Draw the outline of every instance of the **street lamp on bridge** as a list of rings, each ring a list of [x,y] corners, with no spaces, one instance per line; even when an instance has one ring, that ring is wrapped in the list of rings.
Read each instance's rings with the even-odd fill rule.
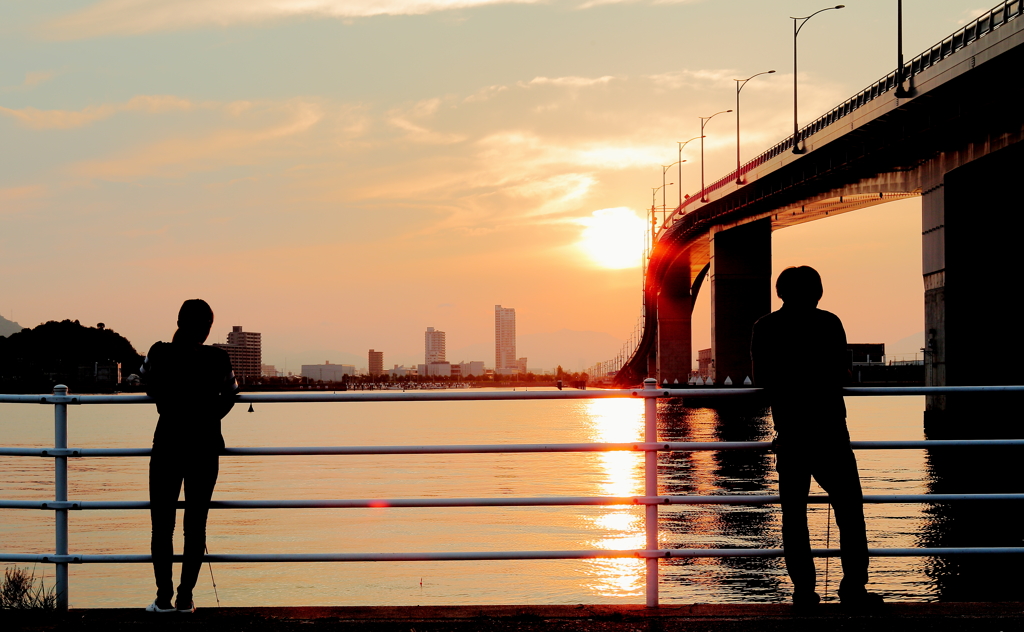
[[[679,194],[679,206],[682,206],[682,200],[681,167],[681,163],[685,161],[681,157],[682,150],[688,143],[703,136],[698,137],[694,137],[686,141],[677,141],[678,149],[678,157],[679,171],[678,178],[680,182],[678,190]]]
[[[911,96],[910,92],[904,87],[904,79],[903,37],[902,0],[898,0],[897,5],[897,66],[896,77],[897,85],[895,93],[895,98],[907,98]]]
[[[720,111],[707,117],[699,117],[701,121],[701,136],[699,137],[701,141],[701,201],[706,203],[707,199],[705,192],[705,179],[704,156],[704,129],[707,123],[713,118],[719,114],[732,112],[734,110],[730,109],[724,111]]]
[[[833,7],[827,7],[805,17],[791,17],[794,21],[794,62],[793,66],[794,70],[794,118],[793,153],[798,154],[804,153],[804,150],[799,147],[799,134],[797,110],[797,37],[806,22],[816,15],[825,11],[844,8],[846,6],[841,4]]]
[[[755,77],[766,74],[772,74],[776,72],[775,70],[770,70],[755,74],[745,79],[733,79],[736,83],[736,142],[737,162],[736,175],[737,173],[736,184],[742,184],[742,177],[740,173],[741,164],[740,143],[740,93],[746,83]]]
[[[681,176],[681,164],[687,160],[680,160],[669,165],[662,165],[663,172],[663,203],[662,207],[663,213],[663,225],[665,224],[666,220],[667,203],[665,197],[666,190],[664,188],[666,185],[665,181],[667,170],[674,166],[679,165],[680,175]],[[681,195],[681,177],[679,178],[680,186],[678,187]],[[667,183],[671,185],[675,183]]]
[[[652,187],[652,204],[651,208],[652,222],[652,250],[655,236],[656,218],[655,212],[656,210],[656,193],[660,190],[664,190],[666,186],[672,185],[675,183],[667,183],[659,187]],[[664,216],[663,218],[663,228],[664,226]]]

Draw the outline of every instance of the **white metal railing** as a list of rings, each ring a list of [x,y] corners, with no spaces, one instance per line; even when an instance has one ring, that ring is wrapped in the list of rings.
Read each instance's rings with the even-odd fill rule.
[[[368,455],[644,451],[644,496],[618,497],[447,498],[212,501],[212,509],[294,508],[441,507],[645,505],[645,549],[453,552],[206,555],[210,562],[311,562],[635,558],[646,559],[646,606],[658,607],[659,559],[687,557],[782,557],[783,549],[660,549],[658,539],[658,506],[686,504],[717,505],[762,505],[779,503],[779,495],[756,494],[699,496],[658,496],[657,453],[711,450],[770,450],[769,442],[661,442],[657,440],[657,400],[661,398],[754,396],[760,388],[659,388],[654,379],[647,379],[642,389],[554,391],[383,392],[301,393],[248,393],[238,396],[239,403],[304,402],[551,400],[617,398],[642,398],[645,402],[645,426],[643,442],[607,443],[460,445],[227,448],[224,456],[263,455]],[[31,456],[55,459],[55,500],[24,501],[0,500],[0,508],[49,510],[55,513],[55,554],[0,553],[1,562],[55,564],[58,607],[68,608],[68,565],[84,563],[150,563],[151,555],[117,554],[93,555],[70,554],[68,548],[68,511],[149,509],[149,501],[85,501],[68,499],[67,459],[89,457],[138,457],[150,455],[149,448],[72,448],[67,445],[68,405],[153,403],[146,395],[70,395],[65,386],[56,386],[53,395],[0,395],[0,403],[33,403],[54,405],[54,448],[0,448],[0,456]],[[976,386],[968,387],[860,387],[843,389],[846,396],[919,395],[1014,392],[1024,393],[1024,386]],[[854,449],[917,449],[964,446],[1024,446],[1024,440],[932,440],[928,441],[852,441]],[[926,503],[983,500],[1024,500],[1024,494],[914,494],[910,495],[864,495],[866,503]],[[1024,553],[1024,547],[982,547],[940,548],[869,548],[871,556],[903,557],[966,554]],[[838,556],[837,549],[814,549],[818,557]],[[810,496],[810,503],[828,503],[828,496]]]

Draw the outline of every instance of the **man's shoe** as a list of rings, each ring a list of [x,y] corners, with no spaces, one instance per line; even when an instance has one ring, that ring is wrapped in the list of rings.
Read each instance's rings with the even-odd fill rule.
[[[182,613],[195,613],[195,608],[194,601],[190,599],[184,599],[178,598],[176,601],[176,608],[177,612]]]
[[[864,590],[852,592],[853,593],[840,591],[840,599],[843,606],[849,610],[856,611],[869,611],[877,610],[883,606],[885,602],[881,595]]]
[[[814,610],[820,602],[820,597],[815,591],[801,591],[793,593],[793,605],[796,610],[804,612]]]
[[[159,603],[159,600],[154,600],[145,610],[148,612],[162,613],[166,613],[175,612],[176,608],[171,605],[170,601],[168,601],[164,604]]]

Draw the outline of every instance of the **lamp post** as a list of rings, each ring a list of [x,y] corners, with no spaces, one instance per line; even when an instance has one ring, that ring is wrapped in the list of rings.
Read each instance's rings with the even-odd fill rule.
[[[902,0],[898,0],[897,5],[897,52],[898,62],[896,74],[897,87],[895,93],[895,98],[906,98],[911,96],[909,91],[904,88],[904,69],[903,46],[902,38],[903,34],[902,7]]]
[[[740,172],[741,165],[740,142],[740,93],[746,83],[755,77],[765,74],[772,74],[776,72],[775,70],[769,70],[751,76],[746,79],[734,79],[736,82],[736,141],[737,166],[736,171],[737,175],[736,184],[743,184]]]
[[[793,153],[797,154],[801,154],[805,151],[799,147],[797,104],[797,37],[806,22],[816,15],[825,11],[844,8],[846,6],[841,4],[833,7],[827,7],[805,17],[791,17],[794,21],[794,92],[794,137]]]
[[[686,141],[677,141],[678,149],[679,167],[679,171],[678,178],[680,182],[679,185],[679,207],[682,203],[681,176],[681,163],[686,161],[681,160],[681,153],[684,147],[690,142],[699,138],[703,138],[700,136],[698,137],[694,137]]]
[[[681,175],[681,163],[687,161],[681,160],[676,162],[669,165],[662,165],[663,173],[663,187],[666,186],[665,182],[667,170],[676,165],[679,164],[680,173]],[[665,199],[666,190],[663,190],[663,207],[662,205],[663,213],[663,226],[666,220],[666,215],[667,203]],[[681,196],[681,184],[679,188]],[[679,177],[681,183],[681,176],[680,178]],[[675,184],[673,183],[667,183],[670,184]]]
[[[719,114],[732,112],[734,110],[730,109],[724,111],[720,111],[707,117],[699,117],[701,121],[701,134],[700,138],[701,142],[701,201],[706,203],[707,199],[705,193],[705,179],[704,156],[704,129],[707,123],[713,118]]]
[[[651,208],[653,217],[656,209],[655,199],[656,201],[656,193],[660,190],[664,190],[666,186],[674,184],[675,183],[667,183],[659,187],[652,187],[652,204]],[[665,223],[664,218],[664,202],[663,205],[663,228]],[[652,229],[656,221],[656,217],[652,222]],[[652,236],[652,245],[653,243],[653,234]]]

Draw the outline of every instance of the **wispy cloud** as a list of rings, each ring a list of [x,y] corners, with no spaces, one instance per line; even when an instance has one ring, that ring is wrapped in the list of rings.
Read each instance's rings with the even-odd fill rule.
[[[17,85],[3,87],[1,91],[10,92],[18,92],[30,90],[52,79],[57,73],[53,71],[32,71],[25,74],[24,80],[21,84]]]
[[[530,4],[541,0],[102,0],[86,8],[54,20],[44,26],[44,34],[54,39],[79,39],[110,35],[135,35],[150,32],[259,22],[296,16],[315,16],[341,18],[356,18],[383,15],[413,15],[499,4]]]
[[[0,214],[21,211],[29,207],[35,202],[41,200],[47,196],[47,189],[41,185],[26,185],[22,186],[9,188],[0,188]]]
[[[0,106],[0,114],[17,119],[26,126],[35,129],[68,129],[81,127],[123,112],[138,111],[152,113],[161,113],[174,110],[188,110],[194,107],[193,103],[177,97],[157,95],[139,95],[126,102],[92,106],[79,110],[41,110],[31,107],[12,109]]]
[[[964,11],[965,16],[957,21],[957,25],[964,25],[976,19],[989,12],[990,8],[986,6],[986,7],[977,8]]]
[[[272,109],[269,115],[280,119],[269,123],[253,124],[245,128],[221,129],[190,138],[177,136],[127,151],[116,157],[86,161],[72,166],[72,172],[81,177],[118,181],[130,180],[152,176],[175,177],[194,172],[217,170],[227,166],[260,164],[268,154],[276,151],[276,145],[308,130],[323,118],[323,112],[318,104],[300,101],[294,101]]]
[[[451,144],[461,142],[467,138],[464,134],[439,132],[426,127],[424,121],[432,118],[437,113],[442,101],[439,97],[416,102],[411,108],[404,109],[395,109],[389,112],[388,121],[391,125],[407,132],[406,138],[414,142],[430,144]]]
[[[481,149],[479,156],[481,160],[497,163],[529,164],[531,169],[551,167],[557,165],[615,170],[640,166],[653,166],[659,164],[659,159],[664,153],[664,147],[654,144],[642,146],[633,145],[630,141],[567,142],[541,136],[525,131],[505,131],[488,136],[477,142]]]
[[[701,70],[684,70],[647,76],[646,78],[659,88],[670,90],[678,90],[684,88],[706,88],[710,85],[719,84],[724,84],[734,78],[735,72],[723,69],[703,69]]]
[[[612,76],[605,76],[594,78],[574,76],[559,77],[553,78],[538,76],[528,82],[524,82],[519,85],[526,86],[542,86],[547,85],[561,87],[576,88],[593,87],[591,86],[605,85],[616,78]]]
[[[29,185],[25,186],[0,189],[0,201],[8,201],[21,200],[40,197],[46,194],[45,187],[38,185]]]

